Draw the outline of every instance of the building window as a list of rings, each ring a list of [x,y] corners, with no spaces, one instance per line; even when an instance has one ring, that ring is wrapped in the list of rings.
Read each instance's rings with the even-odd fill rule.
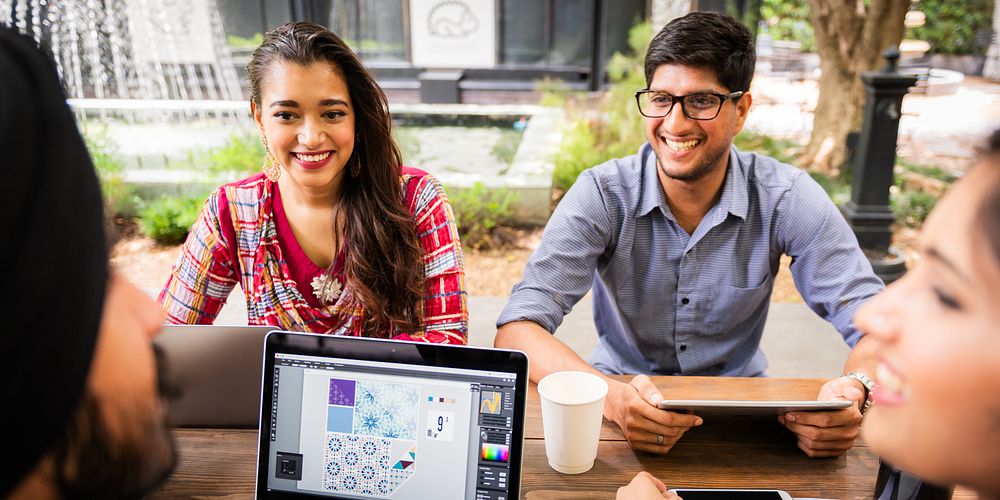
[[[532,65],[536,66],[588,68],[593,50],[593,34],[595,0],[499,0],[501,12],[500,62],[504,65],[515,66]]]
[[[593,51],[594,0],[554,0],[553,30],[552,42],[549,52],[549,66],[589,66]]]
[[[327,27],[341,37],[366,63],[377,62],[399,62],[407,60],[406,47],[406,38],[408,30],[404,29],[405,20],[402,0],[331,0],[329,9]]]
[[[545,38],[546,2],[541,2],[537,0],[502,0],[501,27],[501,63],[512,64],[541,65],[545,64]]]

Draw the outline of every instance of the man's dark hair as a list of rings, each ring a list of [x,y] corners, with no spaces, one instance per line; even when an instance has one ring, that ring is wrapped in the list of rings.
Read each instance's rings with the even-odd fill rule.
[[[731,92],[748,90],[753,76],[756,58],[752,34],[744,24],[729,16],[711,12],[692,12],[667,24],[651,41],[645,57],[645,78],[648,87],[657,68],[664,64],[672,64],[710,69],[715,72],[720,83]]]

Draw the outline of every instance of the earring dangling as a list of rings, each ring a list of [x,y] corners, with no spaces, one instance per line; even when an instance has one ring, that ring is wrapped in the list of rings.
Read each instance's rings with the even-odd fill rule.
[[[273,182],[275,182],[280,178],[281,170],[270,151],[266,138],[262,134],[261,139],[266,151],[263,162],[262,171],[267,178]]]

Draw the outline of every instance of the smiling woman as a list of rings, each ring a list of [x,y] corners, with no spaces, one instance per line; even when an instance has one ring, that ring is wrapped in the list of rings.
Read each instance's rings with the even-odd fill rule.
[[[943,198],[926,221],[921,238],[922,259],[900,279],[861,309],[855,319],[857,326],[877,343],[879,364],[876,374],[875,404],[862,427],[865,441],[887,461],[910,473],[938,484],[960,484],[978,491],[982,498],[1000,498],[1000,374],[1000,233],[1000,129],[991,136],[985,156]]]
[[[291,330],[436,342],[466,343],[467,315],[461,250],[451,207],[440,183],[428,173],[401,165],[401,154],[391,135],[391,122],[385,95],[349,47],[332,32],[312,23],[288,23],[269,32],[247,66],[251,87],[251,110],[267,152],[262,173],[219,188],[209,197],[159,298],[171,323],[211,323],[237,281],[246,293],[249,324],[272,325]]]

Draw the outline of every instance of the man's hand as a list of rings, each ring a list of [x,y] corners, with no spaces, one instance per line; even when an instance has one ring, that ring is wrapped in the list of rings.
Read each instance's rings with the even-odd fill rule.
[[[610,387],[605,407],[605,416],[619,425],[633,449],[665,455],[687,430],[702,423],[702,419],[694,415],[675,413],[659,409],[655,405],[664,398],[647,375],[638,375],[627,384],[617,383]]]
[[[858,381],[844,377],[839,377],[824,384],[817,399],[822,401],[849,400],[858,403],[848,408],[834,411],[800,412],[791,412],[779,417],[779,421],[798,436],[798,447],[811,457],[835,457],[843,454],[853,447],[855,440],[858,436],[862,417],[860,410],[864,393]]]
[[[647,472],[643,471],[636,475],[629,484],[618,489],[616,497],[617,500],[656,500],[669,499],[678,500],[681,498],[674,493],[669,491],[664,483]]]

